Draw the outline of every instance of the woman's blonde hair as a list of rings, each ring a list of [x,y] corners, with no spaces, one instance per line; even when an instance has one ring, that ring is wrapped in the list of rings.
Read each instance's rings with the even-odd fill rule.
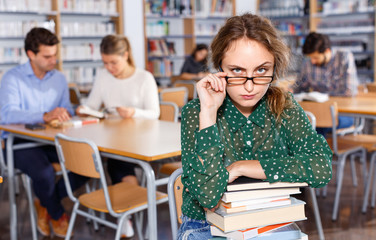
[[[218,70],[225,54],[233,42],[242,38],[247,38],[261,43],[274,57],[275,62],[274,69],[275,69],[274,76],[275,81],[279,79],[287,73],[290,63],[290,50],[287,45],[283,42],[282,38],[271,22],[271,21],[263,17],[249,13],[239,16],[234,16],[228,19],[227,20],[224,26],[223,25],[213,40],[210,47],[211,51],[211,57],[213,65]],[[273,85],[272,84],[266,92],[268,106],[277,119],[279,119],[284,109],[292,106],[292,100],[289,94],[278,87]]]
[[[102,54],[109,55],[118,55],[123,56],[127,51],[128,53],[128,59],[127,61],[130,66],[135,67],[135,64],[131,48],[130,43],[127,37],[119,35],[106,35],[102,40],[100,46],[100,51]]]

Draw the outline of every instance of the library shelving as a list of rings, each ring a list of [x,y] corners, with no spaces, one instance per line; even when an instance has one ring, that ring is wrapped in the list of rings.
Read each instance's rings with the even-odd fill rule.
[[[180,70],[186,57],[189,56],[197,43],[203,43],[210,44],[210,42],[226,19],[235,14],[235,0],[178,0],[174,1],[162,0],[144,0],[145,43],[145,66],[156,78],[161,85],[166,85],[170,83],[170,78],[180,74]]]
[[[344,1],[336,0],[291,0],[287,1],[269,0],[258,0],[257,5],[258,13],[271,19],[276,25],[278,29],[284,33],[287,42],[291,48],[295,58],[294,64],[292,71],[298,72],[298,64],[303,57],[301,52],[301,48],[308,33],[314,31],[328,35],[332,43],[332,50],[344,50],[351,51],[354,55],[356,62],[358,72],[358,76],[361,83],[373,82],[376,76],[375,66],[375,1],[371,0],[348,0]]]
[[[69,82],[73,82],[80,85],[88,83],[92,83],[97,69],[102,67],[99,49],[99,45],[102,38],[108,34],[123,34],[123,0],[11,0],[4,0],[0,2],[0,16],[2,20],[0,23],[0,74],[10,68],[27,61],[27,57],[24,51],[24,37],[29,30],[34,27],[44,27],[55,33],[60,40],[57,56],[58,60],[57,69],[63,71]]]

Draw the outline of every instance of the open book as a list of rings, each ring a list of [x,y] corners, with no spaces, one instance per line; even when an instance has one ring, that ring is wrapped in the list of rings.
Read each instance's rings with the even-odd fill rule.
[[[95,117],[99,118],[103,118],[105,117],[105,113],[103,111],[99,111],[95,110],[92,109],[87,106],[84,105],[80,107],[79,112],[80,114],[84,114]]]
[[[314,91],[312,92],[306,92],[295,94],[294,95],[295,100],[299,102],[300,101],[305,101],[303,100],[319,102],[324,102],[329,100],[329,95],[326,93],[322,93]]]

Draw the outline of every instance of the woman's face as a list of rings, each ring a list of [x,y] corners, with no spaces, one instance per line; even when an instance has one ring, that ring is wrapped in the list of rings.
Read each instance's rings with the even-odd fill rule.
[[[236,76],[244,76],[248,77],[265,76],[273,76],[274,60],[274,56],[259,42],[245,38],[232,42],[222,61],[221,66],[224,72],[228,73],[227,77]],[[265,94],[270,84],[262,85],[256,85],[249,79],[245,84],[237,85],[227,85],[227,93],[240,112],[247,117],[250,115],[254,107]]]
[[[208,50],[204,49],[202,49],[198,51],[195,54],[195,60],[198,62],[200,62],[206,59],[208,54]]]
[[[104,66],[114,77],[118,77],[121,76],[121,75],[128,65],[128,61],[127,63],[128,57],[128,52],[126,52],[123,56],[115,54],[105,55],[107,54],[101,54],[102,60],[104,64]]]

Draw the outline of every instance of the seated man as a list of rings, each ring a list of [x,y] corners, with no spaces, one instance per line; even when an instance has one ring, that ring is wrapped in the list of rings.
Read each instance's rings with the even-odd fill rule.
[[[352,52],[337,51],[336,53],[332,53],[330,40],[327,35],[311,32],[306,38],[303,46],[302,53],[308,57],[303,63],[295,85],[292,92],[297,93],[315,91],[323,93],[327,93],[331,96],[354,96],[357,94],[358,78],[354,58]],[[352,126],[355,120],[351,117],[340,116],[339,121],[338,128],[346,128]],[[332,130],[328,128],[317,128],[317,132],[324,135]]]
[[[59,71],[55,70],[58,39],[54,34],[43,28],[33,28],[27,35],[25,41],[25,50],[29,60],[27,63],[18,66],[5,73],[2,79],[0,89],[0,108],[1,124],[49,123],[54,120],[64,121],[69,120],[74,111],[70,104],[68,86],[65,77]],[[54,146],[43,146],[39,147],[14,151],[15,167],[28,175],[32,180],[34,191],[39,200],[35,202],[38,218],[38,230],[45,236],[50,235],[50,222],[55,235],[61,237],[65,237],[68,225],[68,219],[60,200],[67,195],[63,179],[61,179],[55,185],[55,174],[51,162],[58,162],[56,150]],[[70,178],[72,185],[76,188],[82,185],[87,179],[71,173]],[[2,138],[4,138],[6,143],[7,133],[3,133]],[[25,140],[15,139],[15,143],[20,142],[25,142]]]

